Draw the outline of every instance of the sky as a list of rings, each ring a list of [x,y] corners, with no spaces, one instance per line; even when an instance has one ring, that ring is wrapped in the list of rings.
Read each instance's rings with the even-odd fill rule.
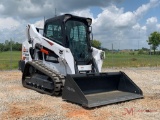
[[[0,43],[2,43],[6,40],[13,40],[21,43],[26,40],[26,35],[25,31],[27,24],[33,24],[37,27],[43,27],[44,23],[44,15],[46,19],[55,16],[55,8],[57,15],[61,15],[67,13],[80,16],[92,18],[92,23],[93,33],[94,39],[98,40],[102,43],[102,47],[106,48],[111,49],[113,44],[114,49],[140,49],[143,47],[150,48],[146,41],[148,37],[152,32],[156,31],[160,32],[160,0],[0,0]]]

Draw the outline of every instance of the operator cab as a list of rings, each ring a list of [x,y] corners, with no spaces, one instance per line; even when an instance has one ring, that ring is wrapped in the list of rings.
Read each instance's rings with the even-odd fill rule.
[[[93,21],[89,18],[80,17],[71,15],[72,14],[66,14],[64,15],[63,15],[46,20],[44,28],[44,37],[45,37],[65,47],[70,49],[77,64],[80,65],[86,65],[91,63],[92,55],[91,47],[90,42],[90,33],[89,28],[92,22]]]

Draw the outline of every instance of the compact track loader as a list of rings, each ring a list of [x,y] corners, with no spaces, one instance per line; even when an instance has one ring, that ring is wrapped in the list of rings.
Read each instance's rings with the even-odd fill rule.
[[[79,104],[86,107],[94,107],[124,101],[135,99],[143,97],[141,89],[123,72],[113,72],[101,73],[101,69],[103,61],[105,57],[104,51],[95,48],[91,46],[90,42],[92,38],[92,29],[91,27],[92,19],[88,18],[80,17],[69,14],[62,15],[46,20],[44,25],[44,29],[37,28],[31,24],[27,25],[26,30],[27,40],[23,42],[22,47],[22,60],[19,61],[19,68],[22,72],[22,83],[24,87],[38,91],[38,92],[57,96],[62,95],[62,99],[75,103]],[[40,34],[40,30],[44,30],[42,34]]]

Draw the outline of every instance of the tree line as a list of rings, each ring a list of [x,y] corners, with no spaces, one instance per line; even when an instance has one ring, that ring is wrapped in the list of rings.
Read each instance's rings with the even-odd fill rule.
[[[0,43],[0,52],[5,51],[12,51],[10,50],[15,51],[21,51],[22,44],[11,40],[9,41],[10,40],[5,40],[5,42],[4,43]]]
[[[160,44],[160,32],[154,31],[156,32],[151,33],[149,37],[148,38],[147,43],[148,41],[148,45],[150,45],[152,50],[154,51],[154,54],[156,54],[156,50]],[[101,46],[101,42],[97,40],[92,40],[91,43],[92,46],[97,48],[100,49],[100,48],[105,51],[106,50],[108,50],[106,48],[102,48]],[[138,50],[140,54],[141,53],[143,52],[141,51],[149,51],[149,49],[145,48],[140,49],[142,50]]]
[[[11,40],[9,40],[11,41],[7,40],[3,43],[0,43],[0,52],[5,51],[11,51],[11,49],[14,51],[21,51],[21,48],[22,44],[17,42],[15,42]],[[97,40],[93,40],[91,43],[92,46],[97,48],[100,49],[101,47],[101,42]]]
[[[160,44],[160,32],[154,31],[156,32],[151,33],[149,37],[148,38],[147,43],[148,41],[148,45],[151,45],[151,49],[153,49],[155,55],[155,52],[157,48]]]
[[[15,42],[11,40],[6,40],[5,43],[0,43],[0,52],[5,51],[11,51],[9,50],[17,51],[21,51],[21,48],[22,44],[17,42]],[[152,49],[154,50],[154,55],[157,48],[160,44],[160,32],[154,31],[156,32],[151,33],[147,41],[149,46],[150,44],[151,48]],[[99,49],[102,48],[100,49],[106,50],[106,48],[103,49],[101,46],[101,42],[98,40],[92,40],[91,42],[91,46],[92,46]]]

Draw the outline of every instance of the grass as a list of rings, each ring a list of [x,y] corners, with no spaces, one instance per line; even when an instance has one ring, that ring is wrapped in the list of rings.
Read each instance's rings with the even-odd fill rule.
[[[143,55],[145,54],[140,55],[136,54],[132,55],[128,53],[106,53],[106,59],[104,60],[103,67],[155,67],[160,66],[160,55]]]
[[[18,62],[21,58],[21,51],[11,51],[13,52],[8,51],[6,52],[0,52],[0,70],[5,70],[14,69],[18,69]]]
[[[115,54],[110,53],[106,53],[106,57],[103,64],[104,69],[106,67],[110,68],[113,67],[121,67],[119,68],[126,67],[155,67],[160,66],[160,55],[142,55],[134,54],[134,55],[127,53],[113,53]],[[10,51],[6,52],[0,52],[0,70],[7,70],[14,69],[18,69],[18,62],[21,58],[21,52],[19,51],[12,51],[12,56]]]

